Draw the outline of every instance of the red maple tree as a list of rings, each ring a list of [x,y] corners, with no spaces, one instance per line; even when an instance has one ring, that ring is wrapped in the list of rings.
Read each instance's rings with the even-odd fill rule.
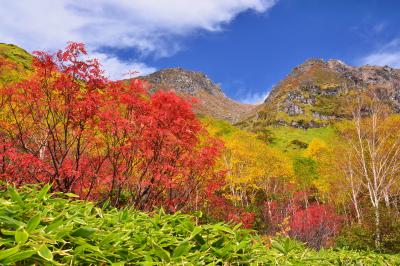
[[[26,79],[6,85],[0,89],[0,179],[19,185],[26,183],[51,183],[53,190],[76,193],[82,198],[102,200],[109,199],[113,205],[133,205],[140,209],[147,210],[157,206],[164,206],[167,210],[174,211],[187,208],[198,208],[200,204],[204,203],[215,176],[220,174],[214,171],[214,164],[222,144],[208,135],[194,114],[190,103],[171,92],[159,91],[150,95],[144,88],[143,81],[136,79],[129,82],[111,81],[105,78],[97,60],[85,60],[86,51],[84,45],[79,43],[70,43],[65,49],[54,54],[35,52],[33,63],[33,73]]]

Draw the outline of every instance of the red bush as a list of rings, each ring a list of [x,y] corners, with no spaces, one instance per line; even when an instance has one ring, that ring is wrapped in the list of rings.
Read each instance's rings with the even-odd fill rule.
[[[338,232],[341,220],[339,216],[336,215],[334,209],[331,207],[323,204],[313,203],[308,208],[296,210],[290,220],[290,236],[307,243],[309,245],[316,248],[319,248],[327,245],[329,240]]]
[[[36,52],[33,64],[34,72],[28,79],[0,88],[0,176],[2,180],[18,184],[37,182],[50,182],[54,190],[78,193],[82,198],[99,199],[110,199],[114,205],[130,204],[142,209],[151,209],[154,205],[162,206],[172,211],[187,208],[196,208],[203,202],[216,175],[213,166],[222,144],[209,137],[192,111],[191,104],[171,92],[157,92],[149,96],[140,80],[133,80],[129,83],[108,81],[102,74],[99,63],[95,60],[83,60],[81,55],[87,55],[83,44],[71,43],[65,49],[53,55],[43,52]]]

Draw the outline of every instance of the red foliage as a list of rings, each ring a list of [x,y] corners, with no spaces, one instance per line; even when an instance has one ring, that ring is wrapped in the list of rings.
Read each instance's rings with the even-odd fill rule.
[[[259,203],[261,212],[260,218],[262,222],[262,230],[267,234],[273,235],[282,229],[281,224],[283,223],[284,219],[292,215],[296,209],[300,206],[301,202],[304,198],[298,197],[303,193],[296,193],[295,188],[289,183],[281,183],[280,184],[278,180],[274,180],[277,188],[275,192],[267,196],[273,199],[268,199],[264,200]]]
[[[322,204],[314,203],[306,208],[295,211],[290,221],[290,236],[294,237],[304,242],[313,247],[318,248],[322,247],[327,245],[329,240],[338,233],[341,221],[340,217],[336,215],[335,210],[330,206]]]
[[[151,209],[154,205],[163,206],[171,211],[187,208],[196,208],[215,192],[215,181],[218,174],[214,172],[213,167],[222,144],[208,136],[200,123],[195,116],[189,103],[171,92],[159,92],[149,95],[140,80],[133,80],[128,83],[108,81],[104,76],[97,60],[82,60],[82,55],[87,55],[83,44],[71,43],[64,50],[52,55],[44,52],[35,52],[36,57],[33,62],[34,72],[29,79],[8,85],[0,89],[0,103],[2,107],[0,111],[0,179],[18,184],[37,182],[50,182],[54,190],[78,193],[82,198],[101,199],[110,199],[114,205],[132,204],[141,209]]]
[[[227,217],[227,220],[239,224],[239,223],[243,225],[241,226],[244,228],[250,229],[254,227],[253,226],[255,221],[255,214],[256,213],[244,211],[238,214],[237,214],[230,212]]]
[[[289,236],[290,236],[306,243],[310,246],[317,248],[329,245],[329,242],[339,231],[342,221],[341,217],[336,214],[335,210],[332,206],[315,202],[309,203],[308,195],[302,191],[291,191],[277,200],[266,201],[263,203],[262,214],[261,218],[267,225],[266,233],[273,235],[277,233],[281,234],[284,231],[289,232]],[[289,222],[288,228],[281,226],[286,226],[285,219]]]

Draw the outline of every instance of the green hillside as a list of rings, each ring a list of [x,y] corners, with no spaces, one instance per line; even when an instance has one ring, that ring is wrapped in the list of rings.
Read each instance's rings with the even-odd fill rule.
[[[311,142],[312,140],[317,139],[329,143],[336,135],[334,126],[329,126],[318,128],[314,128],[304,129],[285,126],[279,126],[275,127],[271,126],[267,126],[261,130],[252,133],[238,127],[234,126],[223,120],[218,120],[208,117],[203,117],[202,120],[204,124],[212,128],[212,132],[216,137],[229,138],[242,132],[248,132],[246,135],[248,139],[255,138],[272,148],[284,153],[290,157],[293,157],[301,155]]]
[[[269,132],[267,141],[269,141],[270,145],[286,153],[291,156],[296,156],[301,154],[308,146],[312,140],[317,139],[321,140],[328,143],[335,135],[335,129],[331,126],[320,128],[311,128],[306,130],[302,129],[282,126],[278,127],[267,127],[268,132]]]
[[[0,61],[8,62],[0,67],[0,82],[7,82],[12,81],[18,79],[25,74],[31,70],[32,55],[23,49],[15,45],[11,44],[0,43]]]
[[[31,68],[32,59],[32,55],[30,54],[25,50],[15,45],[11,44],[0,43],[0,56],[4,58],[8,59],[23,66],[23,68],[27,70]]]

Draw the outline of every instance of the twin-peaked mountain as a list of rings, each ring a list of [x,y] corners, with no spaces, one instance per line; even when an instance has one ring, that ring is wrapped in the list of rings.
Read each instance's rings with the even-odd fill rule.
[[[178,68],[161,70],[143,78],[151,83],[152,89],[172,89],[182,95],[193,96],[199,99],[196,109],[198,113],[208,115],[234,123],[250,129],[263,128],[267,126],[290,126],[300,128],[322,127],[334,120],[349,118],[350,114],[349,102],[358,92],[375,91],[379,98],[389,104],[394,112],[400,113],[400,70],[388,67],[368,66],[357,67],[349,66],[338,60],[325,61],[318,59],[313,59],[305,62],[292,70],[290,74],[276,86],[272,90],[265,102],[259,105],[246,105],[238,103],[226,97],[218,86],[209,79],[203,73],[189,71]]]
[[[271,126],[288,126],[300,128],[322,127],[335,120],[348,118],[350,109],[349,102],[357,90],[370,91],[375,91],[379,98],[387,103],[391,108],[393,112],[400,113],[400,70],[388,67],[368,66],[355,67],[347,65],[337,60],[324,61],[319,59],[313,59],[305,62],[292,70],[290,74],[274,87],[265,102],[259,105],[251,105],[239,103],[225,96],[220,87],[212,81],[203,73],[185,70],[181,68],[174,68],[164,69],[140,78],[146,80],[151,93],[157,90],[172,90],[184,97],[197,99],[195,106],[196,113],[228,121],[233,124],[253,130],[261,129]],[[23,76],[29,69],[32,56],[24,50],[14,45],[6,44],[0,44],[0,57],[17,63],[16,69],[4,71],[4,69],[0,64],[0,82],[15,79],[19,75]]]

